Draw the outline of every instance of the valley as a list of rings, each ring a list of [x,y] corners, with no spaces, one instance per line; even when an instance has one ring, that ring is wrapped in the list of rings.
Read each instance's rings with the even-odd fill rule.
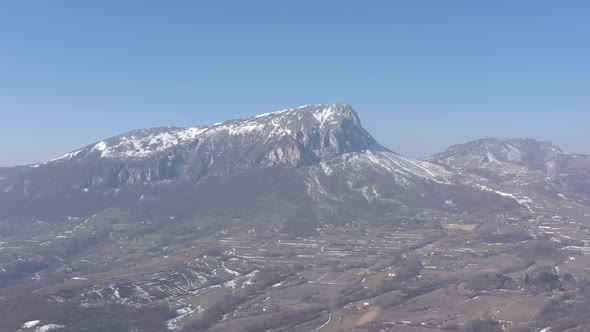
[[[502,322],[508,331],[521,331],[534,325],[536,318],[548,302],[563,296],[563,291],[538,290],[524,284],[525,276],[546,267],[563,277],[567,273],[580,279],[588,275],[590,233],[582,223],[549,214],[535,214],[525,211],[517,218],[499,214],[480,217],[474,223],[459,215],[422,211],[410,223],[439,223],[439,227],[426,229],[409,224],[407,228],[376,225],[361,221],[338,226],[326,225],[314,236],[294,237],[256,223],[221,229],[199,238],[178,240],[175,236],[163,236],[160,230],[142,235],[116,210],[85,219],[73,218],[67,222],[68,226],[50,233],[40,225],[35,235],[23,240],[22,236],[4,237],[0,251],[3,270],[9,269],[14,261],[42,264],[49,258],[48,253],[63,250],[67,258],[28,275],[26,286],[44,299],[38,306],[68,303],[87,308],[115,305],[138,307],[165,306],[171,308],[160,330],[189,331],[205,328],[217,331],[284,328],[285,315],[294,318],[287,327],[293,331],[341,331],[351,329],[394,329],[398,331],[428,331],[459,328],[476,317],[492,317]],[[3,318],[4,330],[31,321],[53,322],[51,315],[41,316],[34,311]],[[68,257],[75,240],[93,235],[105,237],[96,241],[96,246]],[[531,235],[527,240],[511,238],[515,226]],[[505,285],[496,284],[499,275],[511,280]],[[489,238],[488,229],[507,237]],[[547,252],[527,252],[536,245]],[[166,220],[161,227],[170,228],[174,220]],[[236,304],[225,308],[230,298],[236,298]],[[212,308],[219,311],[217,316],[210,317]]]

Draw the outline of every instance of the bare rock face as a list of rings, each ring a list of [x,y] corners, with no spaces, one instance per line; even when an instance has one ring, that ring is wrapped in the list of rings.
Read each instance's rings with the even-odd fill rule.
[[[285,148],[286,147],[275,149],[269,152],[269,154],[266,160],[265,166],[273,166],[283,164],[297,165],[301,163],[302,153],[298,145]]]

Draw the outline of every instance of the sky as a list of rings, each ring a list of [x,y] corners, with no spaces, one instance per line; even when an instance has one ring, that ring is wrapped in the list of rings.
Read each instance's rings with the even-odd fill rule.
[[[48,160],[78,148],[133,129],[168,126],[195,126],[314,103],[348,102],[354,107],[364,126],[380,143],[399,153],[415,158],[438,153],[451,145],[488,137],[528,137],[554,141],[566,152],[590,153],[590,2],[584,0],[553,1],[393,0],[352,1],[334,0],[137,1],[17,0],[0,2],[0,166],[20,165]]]

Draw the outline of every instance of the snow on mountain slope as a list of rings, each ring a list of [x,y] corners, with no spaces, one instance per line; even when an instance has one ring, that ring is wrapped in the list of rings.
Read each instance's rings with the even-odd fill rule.
[[[553,162],[563,154],[557,146],[549,142],[545,142],[532,139],[482,139],[476,141],[452,146],[445,151],[429,158],[427,160],[444,164],[461,171],[470,172],[497,181],[515,181],[515,184],[527,184],[531,178],[543,178],[551,172]]]
[[[453,173],[439,165],[407,158],[386,150],[367,150],[369,151],[347,153],[331,159],[322,161],[319,165],[307,168],[306,183],[308,187],[308,195],[317,201],[354,201],[351,195],[361,198],[370,203],[375,201],[386,202],[395,202],[397,209],[406,202],[408,197],[422,194],[425,187],[448,185],[453,184]]]
[[[250,137],[268,142],[278,138],[289,137],[295,139],[302,138],[303,143],[308,143],[312,138],[310,133],[334,130],[338,126],[360,126],[360,122],[356,114],[348,104],[328,104],[324,105],[306,105],[297,108],[262,114],[246,118],[226,121],[210,125],[185,128],[159,128],[144,130],[137,130],[102,141],[82,149],[68,153],[52,160],[52,162],[70,160],[90,154],[98,155],[103,158],[117,158],[140,159],[161,153],[179,145],[206,140],[223,139],[231,139],[235,137]]]
[[[453,174],[445,168],[439,165],[430,162],[411,159],[386,150],[370,150],[362,153],[352,153],[328,161],[324,161],[320,164],[325,174],[329,175],[333,173],[335,168],[345,169],[347,167],[351,169],[351,174],[364,171],[368,169],[374,169],[384,173],[391,174],[400,180],[400,182],[405,182],[409,179],[414,178],[424,178],[435,182],[449,184]]]
[[[476,187],[493,187],[496,192],[519,192],[526,189],[529,195],[535,193],[544,195],[548,197],[557,197],[565,194],[575,198],[580,202],[588,205],[590,194],[590,156],[585,155],[565,153],[557,146],[549,142],[532,139],[483,139],[453,146],[441,153],[431,157],[426,160],[449,166],[459,172],[468,174],[473,178]]]
[[[398,178],[400,182],[407,182],[416,177],[447,184],[451,175],[444,167],[429,162],[410,159],[391,152],[376,142],[370,134],[362,128],[359,118],[349,104],[321,104],[304,106],[203,126],[184,128],[159,128],[134,131],[104,140],[97,143],[69,153],[33,168],[49,164],[56,165],[66,163],[91,163],[98,160],[123,162],[123,166],[116,169],[116,179],[105,181],[121,183],[128,182],[137,183],[156,180],[170,180],[174,177],[198,179],[208,174],[224,175],[239,170],[280,165],[293,167],[322,164],[326,167],[344,163],[356,172],[369,167]],[[105,182],[104,179],[92,179],[92,183]]]
[[[452,146],[445,151],[427,159],[449,165],[459,169],[472,169],[479,168],[496,169],[500,172],[505,173],[519,172],[522,169],[543,169],[548,161],[562,154],[561,150],[556,146],[549,142],[545,142],[532,139],[483,139],[475,141]]]
[[[492,175],[507,179],[533,176],[550,177],[566,173],[587,172],[590,168],[590,157],[585,155],[565,153],[557,146],[550,142],[528,139],[483,139],[463,144],[455,145],[443,152],[426,159],[426,160],[446,165],[458,170],[474,172],[479,174]]]

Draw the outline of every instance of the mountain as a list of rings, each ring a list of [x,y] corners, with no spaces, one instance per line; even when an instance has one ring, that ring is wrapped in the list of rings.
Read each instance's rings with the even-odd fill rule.
[[[478,177],[482,183],[522,190],[526,189],[552,196],[569,196],[587,204],[590,203],[588,199],[590,192],[590,156],[586,155],[566,153],[553,143],[531,139],[493,139],[483,139],[463,144],[455,145],[443,152],[426,159],[426,160],[448,166],[458,171]]]
[[[452,146],[443,152],[427,159],[441,163],[463,171],[474,172],[491,179],[495,178],[499,181],[508,181],[521,176],[529,176],[536,173],[544,174],[548,172],[550,161],[563,154],[559,148],[550,142],[544,142],[532,139],[493,139],[483,139],[463,144]]]
[[[332,105],[312,105],[218,123],[212,125],[186,128],[159,128],[147,130],[138,130],[105,140],[55,159],[49,163],[100,158],[105,159],[144,160],[156,157],[167,156],[171,158],[174,154],[191,153],[186,159],[210,159],[209,165],[206,164],[205,173],[181,174],[183,176],[200,178],[211,169],[215,173],[226,174],[232,170],[246,169],[256,166],[289,165],[294,166],[306,165],[347,152],[358,151],[379,147],[374,139],[361,127],[359,118],[349,105],[342,104]],[[165,179],[168,174],[164,173],[138,175],[137,180],[152,180]],[[223,156],[219,161],[216,156]]]
[[[462,208],[471,208],[475,203],[474,197],[488,194],[458,182],[448,167],[429,162],[406,158],[383,147],[363,128],[358,116],[349,104],[311,105],[203,126],[184,128],[159,128],[133,131],[95,143],[47,162],[19,168],[0,170],[0,176],[5,178],[0,184],[3,196],[0,217],[8,220],[39,219],[63,220],[69,216],[90,215],[112,207],[152,214],[185,218],[198,215],[216,216],[220,215],[251,216],[279,209],[289,201],[293,213],[304,206],[329,219],[343,218],[339,216],[328,217],[324,210],[334,210],[334,206],[339,206],[348,219],[379,213],[383,218],[419,207],[444,208],[450,200]],[[499,198],[498,205],[506,204]]]
[[[406,158],[380,145],[362,126],[358,116],[347,103],[304,106],[205,126],[136,130],[97,142],[44,163],[0,169],[0,331],[302,331],[381,330],[386,331],[547,330],[549,326],[589,326],[585,320],[590,295],[586,269],[590,227],[589,156],[564,153],[552,143],[520,139],[486,139],[455,146],[426,160]],[[484,322],[473,317],[489,317]]]

